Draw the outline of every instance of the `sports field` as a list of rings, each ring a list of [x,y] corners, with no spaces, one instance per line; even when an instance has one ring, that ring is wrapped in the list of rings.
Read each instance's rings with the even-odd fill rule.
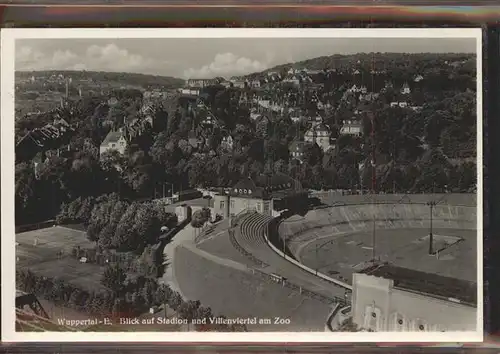
[[[373,232],[368,230],[338,235],[334,236],[323,233],[321,237],[316,237],[295,247],[295,253],[302,263],[322,273],[350,283],[352,279],[352,273],[364,269],[375,254],[376,258],[399,266],[450,277],[472,281],[476,281],[477,271],[477,239],[475,230],[445,229],[433,229],[434,240],[433,244],[434,250],[440,250],[439,256],[432,256],[428,255],[429,247],[429,231],[423,228],[417,229],[381,229],[375,231],[375,244],[373,237]],[[321,230],[310,230],[314,233],[321,233]]]
[[[73,247],[78,246],[83,248],[94,246],[86,237],[85,232],[57,226],[16,234],[16,267],[23,268],[28,268],[34,272],[49,277],[57,277],[89,290],[94,290],[105,289],[100,283],[101,276],[104,267],[93,264],[85,264],[72,257],[70,253]]]
[[[476,282],[477,272],[477,212],[474,195],[427,195],[423,194],[402,196],[388,195],[369,196],[370,200],[363,201],[367,196],[349,196],[335,197],[338,203],[329,207],[312,209],[304,216],[294,215],[283,221],[279,227],[279,235],[286,240],[288,247],[302,263],[324,274],[348,283],[352,282],[352,273],[366,268],[373,259],[416,270]],[[439,250],[436,255],[429,255],[431,216],[432,215],[433,245],[432,254]],[[432,210],[427,206],[427,201],[437,201]]]

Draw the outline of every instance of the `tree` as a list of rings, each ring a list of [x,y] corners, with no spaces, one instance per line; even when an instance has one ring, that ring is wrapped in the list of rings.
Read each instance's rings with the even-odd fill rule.
[[[361,331],[357,324],[354,323],[352,317],[349,317],[343,321],[337,329],[334,329],[334,332],[357,332]]]
[[[15,166],[15,210],[16,222],[30,222],[38,207],[36,191],[36,181],[34,171],[34,169],[26,163],[22,163]]]
[[[205,319],[207,322],[208,324],[209,319],[213,317],[213,315],[212,311],[210,307],[207,307],[199,306],[195,315],[194,318],[201,319],[201,320]]]
[[[323,153],[320,147],[315,143],[311,144],[306,144],[304,148],[304,152],[303,159],[304,162],[311,166],[315,166],[316,165],[321,164],[323,155]]]
[[[174,293],[171,288],[168,285],[162,284],[156,289],[155,300],[155,301],[158,305],[163,304],[161,305],[165,305],[167,304]]]
[[[127,279],[127,275],[124,269],[117,263],[108,266],[104,271],[102,276],[101,283],[110,290],[116,295],[120,294],[124,287],[125,280]]]
[[[183,302],[181,295],[177,292],[174,292],[170,298],[169,296],[168,303],[169,307],[173,309],[176,312]]]
[[[134,249],[137,243],[137,239],[135,227],[135,218],[136,214],[139,209],[139,203],[132,203],[123,214],[117,226],[113,241],[113,246],[119,250],[125,251],[130,249]]]
[[[191,226],[194,228],[200,228],[206,223],[206,219],[202,211],[203,210],[196,210],[192,215]]]
[[[136,248],[137,250],[142,252],[143,248],[148,244],[157,242],[160,231],[161,225],[158,219],[155,211],[151,203],[143,203],[138,209],[135,215],[135,224],[134,226],[135,234],[137,237],[133,245],[131,244],[129,245],[130,249]]]
[[[190,323],[192,323],[193,319],[197,318],[198,313],[200,306],[200,302],[198,301],[194,301],[188,300],[190,301],[184,302],[182,303],[177,311],[180,317],[187,320],[188,322],[188,327]]]

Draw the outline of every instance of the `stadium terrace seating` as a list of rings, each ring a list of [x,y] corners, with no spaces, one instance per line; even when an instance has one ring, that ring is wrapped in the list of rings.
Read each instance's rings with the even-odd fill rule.
[[[331,234],[363,231],[371,228],[375,218],[376,227],[382,229],[424,228],[429,227],[430,219],[430,208],[425,204],[375,204],[341,205],[323,209],[311,210],[303,217],[294,216],[283,221],[279,227],[280,234],[288,240],[299,240],[307,230],[317,229],[319,234]],[[477,212],[476,207],[470,206],[436,205],[433,209],[433,227],[438,228],[476,229]],[[314,237],[314,233],[307,233],[310,237]]]

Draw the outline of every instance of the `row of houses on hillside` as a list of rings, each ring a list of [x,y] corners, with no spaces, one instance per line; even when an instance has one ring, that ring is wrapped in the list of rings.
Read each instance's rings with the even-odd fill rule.
[[[152,90],[148,90],[143,92],[143,99],[146,100],[150,100],[167,99],[171,98],[175,96],[175,91],[169,90],[165,91],[165,90],[158,89],[154,89]]]
[[[47,124],[41,128],[36,128],[32,130],[25,135],[17,142],[15,150],[16,158],[17,162],[27,161],[32,159],[39,153],[47,150],[59,148],[61,145],[66,143],[71,135],[75,130],[66,120],[59,118],[55,118],[52,123]]]
[[[304,155],[306,144],[316,144],[325,152],[326,152],[333,148],[335,144],[335,139],[332,139],[332,133],[330,128],[322,121],[321,117],[317,117],[313,123],[310,129],[305,132],[302,140],[297,139],[292,142],[289,147],[290,155],[292,158],[302,162]],[[345,120],[344,121],[339,133],[341,135],[348,135],[358,137],[362,135],[363,128],[362,121],[356,118]]]

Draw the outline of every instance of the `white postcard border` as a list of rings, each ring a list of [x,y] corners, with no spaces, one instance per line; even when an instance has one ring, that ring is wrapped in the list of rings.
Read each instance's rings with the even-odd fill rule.
[[[76,342],[80,341],[93,342],[107,342],[111,341],[134,342],[193,343],[313,343],[372,342],[440,342],[481,342],[483,337],[483,140],[482,77],[482,32],[480,28],[456,28],[376,29],[286,29],[282,28],[272,29],[261,28],[255,29],[228,28],[220,29],[211,28],[139,29],[135,28],[117,29],[100,28],[88,29],[13,29],[1,29],[1,154],[2,158],[1,185],[2,211],[1,215],[2,229],[1,249],[2,261],[2,342]],[[15,198],[14,194],[15,160],[14,143],[14,96],[15,40],[20,39],[61,39],[172,38],[270,38],[456,38],[475,38],[477,45],[477,234],[477,275],[478,293],[477,330],[473,332],[301,332],[274,332],[226,333],[174,332],[113,332],[113,337],[104,332],[15,332],[15,235],[14,212]]]

